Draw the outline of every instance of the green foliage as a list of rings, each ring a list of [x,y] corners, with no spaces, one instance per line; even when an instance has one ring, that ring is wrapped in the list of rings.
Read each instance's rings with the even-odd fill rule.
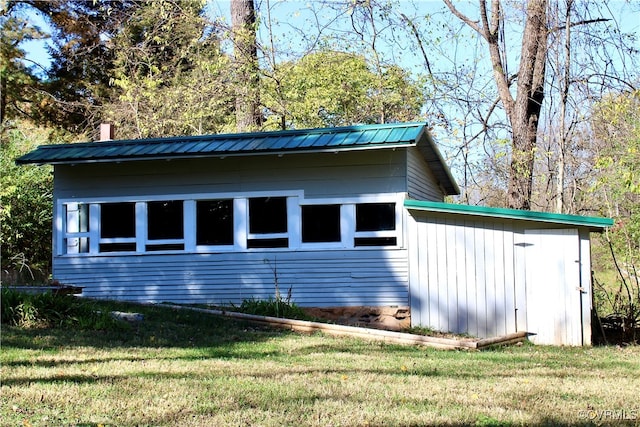
[[[275,298],[271,297],[266,300],[252,299],[244,300],[237,309],[243,313],[264,316],[283,318],[305,320],[309,320],[309,318],[303,310],[295,304],[286,299],[279,297]]]
[[[55,327],[89,329],[115,329],[126,327],[126,323],[118,322],[105,311],[98,311],[92,301],[82,300],[70,295],[58,295],[51,292],[41,293],[26,293],[17,289],[1,288],[1,323],[27,328],[50,328]]]
[[[100,119],[96,114],[98,106],[111,96],[112,90],[109,84],[110,74],[113,68],[113,58],[109,46],[110,40],[126,22],[129,14],[139,6],[139,2],[127,0],[118,2],[75,0],[58,0],[36,1],[8,0],[1,3],[4,7],[3,16],[24,21],[20,31],[38,34],[38,38],[49,37],[48,44],[51,63],[38,64],[36,92],[30,85],[22,85],[24,89],[20,94],[31,102],[20,109],[23,117],[26,113],[35,123],[62,128],[75,133],[82,133],[89,128],[95,129]],[[41,18],[52,34],[45,35],[39,30],[33,17]],[[7,33],[13,47],[18,48],[21,40]]]
[[[201,14],[204,2],[197,0],[179,2],[170,0],[142,4],[130,17],[126,26],[112,39],[112,53],[115,58],[115,68],[111,79],[118,95],[104,105],[103,116],[107,121],[118,123],[118,138],[140,138],[171,135],[183,135],[216,133],[229,126],[233,119],[233,99],[228,84],[230,73],[230,60],[221,52],[218,39]]]
[[[420,90],[405,71],[395,66],[386,67],[379,76],[370,70],[365,57],[345,52],[322,51],[306,55],[298,62],[286,62],[279,65],[274,75],[265,78],[262,96],[262,101],[268,111],[267,120],[267,127],[276,128],[291,127],[296,128],[341,126],[345,125],[415,120],[418,116],[423,99]]]
[[[2,247],[2,269],[15,271],[36,270],[46,273],[50,270],[51,254],[52,207],[52,169],[47,166],[16,166],[15,159],[39,145],[46,142],[49,135],[47,130],[27,125],[24,121],[19,123],[15,128],[6,130],[3,136],[0,154],[0,167],[2,171],[0,178],[0,243]],[[35,279],[35,274],[30,278]]]
[[[29,26],[26,18],[1,14],[0,19],[0,122],[13,119],[32,115],[35,101],[39,98],[36,89],[39,85],[32,66],[28,66],[24,61],[26,54],[19,44],[27,41],[44,38],[45,34],[36,28]]]
[[[598,297],[596,307],[601,317],[614,320],[624,339],[635,341],[639,339],[638,330],[640,323],[640,113],[640,90],[631,93],[612,96],[602,100],[594,110],[593,123],[596,139],[599,144],[595,164],[598,175],[592,192],[599,200],[603,207],[603,214],[612,217],[615,222],[614,227],[606,232],[594,246],[596,265],[602,274],[596,277]]]

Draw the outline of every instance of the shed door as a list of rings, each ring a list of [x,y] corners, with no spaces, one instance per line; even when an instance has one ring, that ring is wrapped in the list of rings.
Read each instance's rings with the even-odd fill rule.
[[[536,334],[530,337],[531,341],[538,344],[569,345],[582,345],[582,330],[579,238],[577,229],[563,229],[559,230],[525,230],[526,249],[525,254],[526,269],[527,331]]]

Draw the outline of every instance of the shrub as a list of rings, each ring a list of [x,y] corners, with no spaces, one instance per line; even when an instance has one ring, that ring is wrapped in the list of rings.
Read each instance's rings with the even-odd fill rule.
[[[3,288],[1,292],[1,319],[2,323],[25,328],[43,327],[47,328],[56,327],[78,327],[82,329],[109,329],[120,328],[127,324],[113,319],[108,312],[98,312],[93,302],[89,300],[83,300],[70,295],[59,295],[51,292],[31,294],[20,291],[16,289]]]

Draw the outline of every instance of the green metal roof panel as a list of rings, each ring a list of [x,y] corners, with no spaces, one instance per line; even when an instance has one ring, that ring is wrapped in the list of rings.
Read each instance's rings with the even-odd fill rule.
[[[179,154],[185,157],[204,155],[247,155],[274,151],[281,152],[305,150],[316,151],[327,149],[358,149],[373,146],[383,148],[390,146],[411,146],[417,143],[416,139],[424,125],[423,123],[365,125],[344,127],[237,134],[229,134],[159,138],[135,140],[119,140],[42,146],[16,160],[19,164],[36,163],[77,163],[82,162],[139,160],[143,158],[156,159],[172,158]]]
[[[562,224],[578,226],[582,226],[594,229],[601,229],[613,226],[614,221],[610,218],[592,217],[551,213],[532,211],[526,211],[513,209],[486,207],[454,204],[438,202],[411,200],[406,200],[404,206],[411,210],[416,210],[434,212],[457,214],[463,214],[496,218],[533,221]]]
[[[347,151],[374,148],[392,148],[417,146],[434,173],[445,194],[458,194],[459,190],[456,183],[429,134],[424,123],[400,123],[396,124],[365,125],[341,127],[233,134],[226,134],[157,138],[134,140],[117,140],[41,146],[17,159],[17,164],[67,164],[101,162],[117,162],[143,160],[247,155],[334,151]]]

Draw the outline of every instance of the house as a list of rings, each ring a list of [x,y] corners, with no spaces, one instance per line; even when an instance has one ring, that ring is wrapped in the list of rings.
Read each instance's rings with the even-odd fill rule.
[[[458,194],[458,187],[424,124],[412,123],[254,133],[110,141],[42,146],[16,160],[20,164],[54,164],[53,277],[63,283],[82,287],[86,297],[156,302],[236,304],[245,299],[274,297],[277,286],[281,293],[290,292],[293,302],[304,307],[385,306],[410,306],[412,325],[485,337],[526,330],[536,343],[577,345],[590,344],[590,309],[592,304],[589,233],[613,225],[609,219],[479,207],[443,203],[445,196]]]

